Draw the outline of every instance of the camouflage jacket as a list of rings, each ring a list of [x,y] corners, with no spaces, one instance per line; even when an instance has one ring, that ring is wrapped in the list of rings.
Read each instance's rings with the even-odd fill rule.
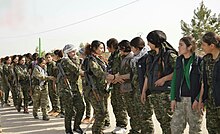
[[[36,65],[33,70],[32,75],[32,85],[35,86],[42,86],[47,85],[47,80],[49,80],[48,77],[46,69],[42,68],[38,65]]]
[[[57,63],[53,61],[49,63],[47,63],[47,72],[49,76],[53,76],[56,77],[58,74],[58,70],[56,64]]]
[[[86,73],[87,73],[92,76],[92,79],[94,83],[93,83],[96,87],[101,93],[106,93],[106,86],[107,82],[106,81],[106,77],[108,73],[107,72],[107,64],[98,57],[96,56],[87,56],[87,58],[85,59],[88,63],[88,67],[84,67],[86,68]]]
[[[129,53],[128,55],[124,56],[122,56],[122,59],[119,71],[120,76],[121,75],[130,74],[131,70],[130,62],[133,57],[133,53]],[[120,91],[123,92],[127,92],[132,91],[131,82],[131,81],[129,78],[128,80],[124,80],[126,81],[120,85]]]
[[[66,77],[69,81],[71,85],[73,90],[74,90],[78,87],[76,87],[78,83],[79,73],[79,64],[74,63],[73,61],[68,58],[62,58],[61,60],[57,61],[56,65],[57,64],[61,64],[61,66],[64,72]],[[63,77],[65,76],[62,76],[60,70],[58,69],[59,71],[59,75],[58,73],[57,79],[58,83],[61,88],[67,88],[67,85],[65,83]]]
[[[218,56],[215,60],[213,59],[211,54],[208,54],[203,57],[202,66],[202,80],[204,84],[204,90],[203,101],[208,100],[210,100],[207,102],[211,103],[212,106],[220,107],[220,88],[220,54]]]
[[[6,83],[8,81],[10,84],[15,85],[16,83],[16,76],[14,71],[14,67],[15,66],[11,65],[4,64],[3,67],[3,78],[5,81]]]
[[[28,71],[28,67],[25,65],[16,65],[15,68],[15,72],[17,76],[17,78],[19,82],[23,81],[24,82],[29,82],[25,84],[29,84],[30,76],[29,72]]]
[[[110,57],[108,59],[108,72],[111,74],[117,74],[118,73],[120,68],[121,58],[118,50],[114,51],[116,52],[111,53]]]

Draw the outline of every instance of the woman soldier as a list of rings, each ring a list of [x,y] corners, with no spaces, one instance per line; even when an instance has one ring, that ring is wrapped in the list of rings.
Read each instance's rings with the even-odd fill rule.
[[[195,51],[196,45],[194,38],[190,36],[186,36],[186,37],[181,38],[179,42],[179,55],[176,60],[176,64],[174,70],[171,87],[171,110],[174,112],[172,117],[171,124],[171,130],[172,134],[179,134],[183,133],[187,123],[189,124],[189,133],[192,134],[197,134],[201,133],[201,126],[202,118],[201,114],[197,111],[198,106],[198,102],[196,98],[199,94],[201,86],[200,74],[201,70],[200,68],[201,58],[195,55]]]
[[[202,70],[203,68],[202,75],[202,86],[200,95],[200,105],[198,106],[201,106],[202,100],[205,101],[206,107],[206,126],[209,134],[219,134],[220,132],[220,96],[220,68],[220,37],[214,33],[212,32],[207,32],[202,38],[202,44],[201,46],[204,51],[206,54],[203,58],[203,63]]]
[[[144,76],[146,72],[146,59],[148,56],[148,50],[149,50],[146,46],[145,48],[145,43],[141,37],[136,37],[132,39],[130,43],[131,45],[131,50],[134,54],[134,56],[131,60],[131,83],[133,91],[133,93],[137,99],[136,100],[136,107],[140,108],[139,119],[135,119],[141,121],[137,125],[141,126],[141,133],[144,134],[151,134],[154,132],[153,128],[152,113],[153,115],[152,107],[149,101],[149,99],[146,100],[144,104],[141,103],[140,98],[142,91],[142,90],[144,83]]]
[[[3,71],[3,75],[4,89],[5,96],[4,97],[4,106],[7,105],[5,106],[10,106],[9,102],[8,98],[9,100],[9,93],[11,89],[12,93],[13,101],[15,101],[14,104],[15,107],[16,105],[16,101],[14,99],[16,94],[15,93],[14,91],[13,93],[13,88],[12,90],[15,80],[15,78],[12,72],[13,70],[13,66],[12,68],[11,61],[12,63],[11,57],[7,56],[4,59]]]
[[[19,56],[18,64],[19,65],[15,66],[15,72],[17,76],[18,82],[18,86],[20,87],[19,90],[20,93],[17,95],[19,95],[18,100],[19,98],[17,108],[18,112],[20,112],[22,103],[22,98],[24,101],[24,113],[29,113],[28,110],[28,100],[29,94],[28,90],[30,89],[30,75],[28,71],[28,66],[26,64],[25,56]]]
[[[143,103],[146,101],[146,91],[150,89],[151,95],[149,96],[150,98],[150,102],[152,103],[153,107],[156,117],[160,124],[162,129],[163,134],[169,134],[171,133],[170,124],[171,118],[170,101],[169,97],[170,91],[170,86],[172,78],[174,67],[175,60],[177,56],[177,53],[175,49],[166,41],[166,37],[165,33],[159,30],[155,30],[150,32],[147,36],[148,45],[149,45],[152,51],[150,51],[147,60],[147,67],[145,80],[143,89],[141,99]]]
[[[86,81],[90,87],[88,95],[90,99],[91,105],[93,106],[95,114],[95,121],[92,127],[92,133],[97,134],[102,134],[103,132],[104,126],[106,122],[105,121],[108,115],[107,106],[107,99],[109,95],[106,89],[107,82],[105,81],[107,80],[111,81],[115,78],[114,75],[108,74],[107,71],[107,66],[104,60],[100,55],[104,53],[105,49],[104,43],[101,42],[97,40],[96,40],[91,43],[91,46],[89,43],[85,48],[85,53],[87,56],[85,60],[87,60],[85,66],[86,71],[85,72]]]
[[[35,119],[39,119],[38,114],[38,110],[40,106],[41,108],[42,113],[43,117],[43,120],[48,121],[49,119],[48,115],[47,114],[48,96],[48,80],[52,80],[56,79],[52,76],[48,76],[46,70],[46,60],[43,58],[38,58],[37,61],[37,65],[35,65],[35,66],[32,73],[32,78],[33,76],[32,83],[33,89],[32,93],[33,103],[33,115]]]
[[[62,102],[63,102],[65,113],[65,128],[66,134],[73,134],[73,131],[77,132],[77,133],[81,133],[83,132],[81,128],[80,127],[81,122],[84,112],[85,107],[84,104],[82,97],[79,91],[78,85],[79,71],[79,64],[76,64],[78,63],[72,61],[68,56],[69,55],[75,55],[76,51],[75,47],[73,45],[69,44],[64,47],[63,51],[61,50],[57,51],[54,53],[57,60],[57,65],[59,72],[58,77],[57,75],[58,86],[60,97]],[[73,130],[72,132],[71,122],[74,115],[74,109],[76,112]],[[63,52],[65,53],[66,57],[63,58]]]

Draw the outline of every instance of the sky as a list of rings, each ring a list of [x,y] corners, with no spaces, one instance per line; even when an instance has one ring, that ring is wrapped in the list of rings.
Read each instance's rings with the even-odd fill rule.
[[[78,47],[82,43],[90,43],[94,40],[99,40],[105,43],[109,39],[114,37],[119,41],[124,40],[131,41],[134,37],[141,36],[147,44],[146,37],[149,32],[153,30],[161,30],[165,32],[167,36],[167,41],[177,49],[179,40],[183,36],[181,30],[180,21],[183,20],[189,24],[194,14],[193,13],[196,8],[199,7],[202,0],[151,0],[153,1],[145,0],[0,0],[0,57],[8,56],[16,54],[34,53],[37,46],[39,38],[41,38],[42,50],[49,52],[55,49],[62,49],[67,44],[72,44]],[[219,10],[220,0],[203,0],[206,7],[212,10],[212,13],[219,14]]]

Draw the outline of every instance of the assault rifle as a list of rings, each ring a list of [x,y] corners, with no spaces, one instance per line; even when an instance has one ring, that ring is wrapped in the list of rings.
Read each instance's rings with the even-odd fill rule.
[[[74,94],[72,92],[72,88],[68,79],[61,65],[61,63],[58,63],[57,66],[59,71],[59,75],[63,78],[65,84],[69,90],[70,93],[73,98],[74,96]],[[58,80],[59,80],[59,79],[58,78]]]

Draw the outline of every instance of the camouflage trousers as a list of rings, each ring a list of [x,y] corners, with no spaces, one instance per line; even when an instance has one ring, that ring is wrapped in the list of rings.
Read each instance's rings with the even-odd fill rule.
[[[116,126],[119,127],[126,127],[128,123],[127,114],[127,112],[123,97],[124,96],[120,93],[119,86],[115,85],[111,91],[111,103],[113,110],[114,116],[115,114],[116,122]]]
[[[145,105],[144,105],[141,103],[140,98],[140,94],[132,92],[127,92],[123,94],[124,99],[126,107],[127,113],[128,111],[128,115],[130,118],[130,123],[131,129],[129,133],[130,134],[136,134],[140,133],[145,134],[151,134],[153,133],[153,129],[152,114],[153,114],[151,104],[150,105],[149,100],[148,98]]]
[[[52,109],[55,110],[59,110],[59,96],[57,92],[58,92],[56,88],[54,90],[53,84],[54,83],[50,81],[48,84],[49,95],[50,101],[52,105]]]
[[[29,91],[29,85],[27,84],[20,84],[22,85],[17,87],[17,91],[19,92],[18,95],[18,106],[21,107],[22,103],[22,98],[24,102],[24,108],[27,108],[28,106],[29,94],[28,89]]]
[[[88,94],[85,92],[90,89],[87,89],[88,87],[84,85],[82,85],[83,91],[83,95],[85,103],[86,117],[90,118],[91,114],[91,104],[90,103]],[[95,116],[94,112],[93,114],[93,118]]]
[[[150,102],[152,103],[155,114],[156,117],[159,122],[162,129],[163,134],[169,134],[171,133],[170,124],[172,114],[170,106],[170,102],[171,103],[169,98],[170,98],[169,96],[169,92],[164,92],[160,93],[153,93],[149,96],[150,98]]]
[[[171,122],[171,130],[172,134],[181,134],[183,133],[185,128],[186,128],[187,122],[189,125],[189,133],[192,134],[197,134],[201,133],[201,127],[202,119],[202,115],[195,110],[192,110],[192,108],[191,97],[182,97],[181,100],[181,102],[177,102],[176,109],[175,107],[175,112],[173,114]]]
[[[215,107],[214,103],[209,100],[208,99],[206,110],[206,126],[209,134],[220,134],[220,107],[216,108],[218,107]]]
[[[89,94],[89,99],[94,110],[95,114],[95,119],[94,123],[92,127],[92,133],[95,134],[103,134],[103,129],[104,125],[108,125],[110,124],[108,112],[107,108],[108,104],[106,103],[108,103],[108,99],[109,95],[108,93],[104,94],[100,94],[96,93],[98,95],[99,95],[100,100],[98,101],[92,91],[90,91]]]
[[[33,95],[32,94],[33,104],[33,116],[36,116],[38,112],[38,110],[41,106],[42,115],[44,116],[47,116],[47,112],[48,98],[48,89],[47,85],[43,85],[45,86],[34,86]]]
[[[78,90],[73,92],[72,97],[70,91],[67,89],[62,89],[60,93],[60,97],[64,100],[62,100],[64,104],[65,116],[65,131],[68,132],[72,132],[72,126],[71,128],[72,121],[72,117],[73,119],[74,113],[76,112],[74,124],[74,128],[78,128],[80,126],[81,122],[84,112],[85,108],[83,100],[81,94]],[[73,111],[75,110],[75,112]]]

